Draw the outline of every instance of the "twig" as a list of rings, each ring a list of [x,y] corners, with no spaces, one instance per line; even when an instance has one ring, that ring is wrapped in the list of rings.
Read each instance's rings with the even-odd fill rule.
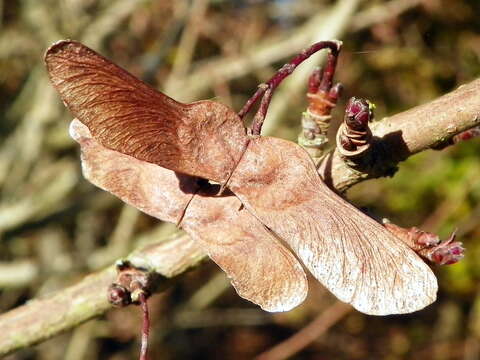
[[[213,58],[198,66],[195,71],[189,74],[188,78],[171,84],[171,95],[182,101],[191,101],[197,98],[217,81],[230,81],[250,73],[299,52],[302,48],[312,43],[315,34],[319,34],[317,40],[340,38],[340,32],[336,32],[337,26],[336,21],[342,20],[337,24],[349,23],[349,17],[353,15],[351,23],[361,23],[352,28],[348,26],[347,30],[359,31],[376,23],[380,23],[397,16],[420,3],[420,0],[408,0],[408,6],[402,7],[403,0],[394,0],[382,6],[389,10],[391,6],[396,11],[380,11],[380,17],[376,18],[371,17],[372,13],[378,13],[377,5],[372,9],[368,9],[354,15],[349,12],[346,20],[335,11],[317,14],[300,27],[291,31],[293,35],[283,38],[269,38],[249,50],[240,57],[230,58]],[[329,16],[338,17],[332,28]],[[271,129],[267,126],[263,131],[267,133]],[[321,36],[323,29],[330,29]],[[337,9],[342,10],[339,3]],[[184,82],[188,80],[188,87]],[[276,116],[271,116],[273,120]],[[355,9],[351,9],[353,13]]]
[[[148,307],[147,299],[146,294],[142,292],[139,296],[140,304],[142,311],[142,328],[141,345],[140,360],[148,360],[148,355],[147,357],[148,349],[148,342],[150,327],[150,323]]]
[[[323,59],[323,54],[318,54],[307,63],[296,71],[292,76],[287,79],[272,101],[269,110],[269,116],[271,120],[268,120],[264,130],[264,134],[271,134],[273,130],[278,127],[278,123],[287,112],[293,98],[292,94],[302,93],[310,75]],[[335,38],[340,39],[346,30],[357,7],[361,1],[359,0],[342,0],[337,2],[329,14],[324,20],[319,28],[311,36],[308,42],[314,42],[322,40]]]
[[[113,306],[108,302],[106,290],[116,277],[116,270],[113,265],[102,271],[88,276],[79,283],[45,298],[32,301],[0,316],[0,329],[3,334],[0,338],[0,357],[18,349],[33,345],[80,324],[107,311]],[[186,235],[178,234],[155,245],[148,245],[131,255],[128,259],[133,263],[146,268],[154,269],[158,274],[163,276],[164,285],[202,261],[206,257]],[[158,266],[154,267],[149,265],[149,261]]]
[[[25,260],[8,263],[0,262],[0,289],[5,288],[17,288],[26,286],[30,284],[37,278],[38,274],[38,268],[37,264],[32,261]]]
[[[325,76],[325,80],[322,79],[321,86],[325,87],[332,78],[336,62],[342,43],[337,41],[319,41],[303,51],[286,64],[269,80],[265,84],[261,84],[258,89],[241,110],[238,114],[241,119],[247,114],[258,99],[263,96],[260,107],[254,118],[252,125],[252,135],[259,135],[274,91],[283,80],[287,77],[304,61],[317,52],[323,49],[328,48],[330,52],[328,72]]]
[[[257,69],[261,68],[286,57],[294,55],[312,43],[328,39],[340,38],[341,31],[349,22],[357,4],[361,0],[341,0],[328,12],[319,14],[311,18],[307,23],[291,32],[293,35],[283,39],[273,38],[266,40],[239,58],[229,59],[212,59],[188,76],[188,88],[183,81],[171,85],[171,95],[182,101],[189,101],[196,98],[218,80],[227,81],[246,75]],[[314,62],[314,67],[319,62]],[[270,115],[273,120],[275,116]]]
[[[374,149],[370,150],[376,155],[369,169],[356,170],[346,164],[338,150],[324,159],[319,168],[319,172],[330,186],[342,193],[355,184],[366,179],[392,175],[398,163],[417,153],[431,148],[449,139],[455,135],[480,124],[480,79],[477,79],[433,101],[371,124]]]
[[[171,84],[180,79],[184,79],[189,69],[197,41],[200,30],[200,26],[203,18],[204,18],[210,1],[204,0],[195,0],[189,13],[190,17],[188,22],[182,34],[171,72],[164,88],[166,93],[170,92]]]
[[[380,4],[363,11],[354,17],[350,27],[351,31],[356,31],[367,28],[376,24],[385,22],[389,19],[395,18],[402,13],[414,7],[421,5],[423,0],[392,0],[388,2]]]
[[[115,277],[115,267],[110,267],[100,272],[86,277],[79,283],[47,298],[34,300],[5,314],[0,316],[0,328],[3,334],[0,340],[0,357],[6,355],[12,351],[38,343],[63,331],[72,328],[93,317],[102,314],[111,307],[104,293],[98,293],[108,287]]]
[[[214,83],[220,81],[228,81],[248,74],[255,70],[269,65],[274,62],[297,53],[304,47],[309,45],[309,40],[313,31],[320,25],[325,17],[325,14],[318,14],[310,19],[305,25],[291,32],[293,35],[282,39],[276,38],[270,38],[266,40],[259,45],[251,49],[240,57],[230,58],[219,57],[208,60],[205,64],[201,65],[183,81],[171,83],[169,89],[171,91],[170,95],[181,101],[187,102],[195,99]],[[189,87],[184,85],[187,80]]]
[[[259,355],[254,359],[259,360],[278,360],[285,359],[297,353],[324,334],[333,326],[354,309],[349,305],[340,302],[336,302],[316,317],[311,323],[283,342],[275,346],[269,350]]]

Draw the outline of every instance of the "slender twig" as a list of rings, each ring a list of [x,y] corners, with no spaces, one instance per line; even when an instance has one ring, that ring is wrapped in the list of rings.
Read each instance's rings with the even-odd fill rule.
[[[166,93],[170,92],[170,84],[184,78],[186,74],[187,74],[191,64],[195,48],[198,41],[202,20],[205,16],[210,2],[206,0],[198,0],[194,1],[189,11],[189,19],[182,33],[171,72],[164,88]]]
[[[199,98],[202,93],[220,79],[224,81],[230,81],[255,71],[294,54],[301,50],[305,46],[312,42],[313,37],[317,34],[324,39],[333,38],[339,38],[341,34],[338,29],[343,30],[342,23],[349,24],[350,20],[353,25],[348,27],[349,32],[360,31],[378,23],[383,23],[421,4],[422,0],[392,0],[384,4],[377,5],[357,13],[352,10],[352,17],[339,15],[334,11],[328,12],[328,16],[336,16],[334,27],[330,26],[324,13],[317,14],[301,26],[291,31],[291,35],[280,39],[275,37],[267,38],[258,45],[249,49],[243,55],[227,58],[212,58],[203,62],[187,77],[171,83],[169,89],[179,100],[190,101]],[[322,30],[329,27],[331,29],[328,34]]]
[[[313,59],[296,70],[284,83],[281,89],[277,91],[269,107],[269,120],[263,129],[263,134],[271,134],[274,129],[278,128],[279,123],[288,113],[296,94],[303,93],[309,77],[314,68],[319,65],[323,58],[323,53],[316,55]],[[351,19],[355,13],[356,8],[361,2],[361,0],[338,0],[332,8],[330,13],[325,18],[310,36],[308,42],[312,43],[328,39],[341,39],[344,33],[347,29]]]
[[[261,131],[268,109],[272,96],[274,89],[270,88],[269,89],[265,91],[264,96],[263,96],[258,110],[252,121],[251,129],[252,135],[260,135]]]
[[[238,113],[238,116],[242,119],[243,119],[245,115],[249,112],[261,96],[265,93],[268,88],[268,84],[263,83],[258,86],[258,88],[254,94],[250,97],[242,108]]]
[[[274,91],[286,77],[290,75],[301,63],[317,52],[328,47],[331,55],[328,62],[326,71],[328,71],[325,81],[321,83],[321,86],[326,86],[330,80],[330,84],[335,70],[336,60],[342,44],[340,41],[319,41],[303,51],[286,64],[269,80],[265,84],[261,84],[252,97],[248,100],[243,108],[238,113],[239,117],[242,118],[248,113],[261,96],[262,100],[260,108],[255,117],[252,124],[252,135],[259,135]]]
[[[139,294],[139,299],[142,312],[142,330],[141,345],[140,360],[148,360],[148,355],[147,357],[148,349],[148,342],[150,326],[150,323],[148,307],[147,298],[144,292]]]
[[[280,360],[288,358],[297,353],[324,334],[350,312],[354,309],[349,305],[340,302],[336,302],[317,316],[311,323],[283,342],[275,346],[269,350],[259,355],[254,359],[259,360]]]
[[[299,52],[303,48],[314,42],[327,39],[340,38],[343,31],[347,26],[354,15],[356,7],[360,0],[343,0],[338,2],[331,8],[317,14],[297,28],[293,29],[288,36],[282,37],[274,36],[267,38],[255,47],[250,48],[243,54],[228,58],[223,57],[210,59],[203,62],[193,72],[188,75],[188,87],[184,80],[170,84],[171,95],[182,101],[191,101],[198,98],[217,81],[229,81],[246,75]]]

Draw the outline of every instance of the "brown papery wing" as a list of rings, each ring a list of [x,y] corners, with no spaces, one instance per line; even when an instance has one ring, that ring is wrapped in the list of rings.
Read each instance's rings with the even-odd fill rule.
[[[178,176],[174,172],[103,147],[91,135],[87,127],[76,119],[70,125],[70,135],[81,145],[82,155],[82,166],[85,177],[95,185],[115,195],[127,203],[150,215],[165,221],[176,222],[183,215],[183,211],[190,201],[181,224],[194,241],[227,273],[239,295],[259,305],[267,311],[288,311],[302,302],[308,291],[305,273],[296,258],[266,230],[262,224],[245,209],[240,210],[242,203],[235,197],[214,197],[191,194],[197,189],[193,177]]]
[[[203,101],[187,105],[178,102],[159,92],[87,47],[75,41],[64,40],[52,45],[46,52],[45,59],[50,78],[65,104],[74,115],[89,128],[94,138],[105,147],[181,173],[200,176],[220,182],[224,182],[238,161],[247,143],[246,131],[241,121],[233,111],[224,105],[210,101]]]
[[[356,309],[367,314],[380,315],[407,313],[421,309],[435,300],[437,288],[436,278],[428,266],[409,248],[379,224],[329,190],[320,178],[308,154],[296,144],[279,139],[263,137],[252,140],[243,158],[230,181],[230,187],[252,213],[275,233],[287,242],[315,277],[342,301],[352,304]]]

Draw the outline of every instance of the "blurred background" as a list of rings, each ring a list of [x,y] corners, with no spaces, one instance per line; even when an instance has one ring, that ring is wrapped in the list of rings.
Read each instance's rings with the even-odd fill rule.
[[[0,309],[2,313],[31,299],[68,286],[130,252],[141,239],[154,239],[174,231],[174,227],[150,218],[89,184],[81,175],[77,147],[68,136],[69,114],[48,82],[42,56],[52,42],[66,38],[76,39],[88,45],[172,97],[184,101],[212,98],[239,109],[251,93],[288,59],[316,40],[338,38],[345,41],[335,79],[345,84],[345,93],[335,112],[338,124],[346,100],[351,96],[366,97],[377,105],[376,119],[429,101],[480,75],[480,2],[476,0],[336,0],[0,0]],[[420,312],[402,316],[372,317],[337,307],[334,298],[313,280],[308,299],[298,308],[288,313],[269,314],[238,297],[218,268],[211,261],[184,276],[175,286],[150,300],[153,325],[150,350],[152,359],[250,359],[292,336],[320,316],[332,315],[329,329],[291,358],[296,359],[480,359],[480,226],[480,140],[472,140],[441,151],[427,151],[401,164],[399,172],[392,178],[365,182],[352,188],[347,195],[353,203],[403,226],[417,226],[446,238],[454,229],[467,249],[467,257],[458,264],[436,269],[440,288],[437,302]],[[135,359],[138,355],[141,316],[138,308],[117,309],[39,345],[10,355],[7,359]],[[296,141],[300,117],[306,105],[306,81],[300,76],[299,80],[283,84],[275,96],[266,126],[267,133]],[[298,69],[300,75],[318,63],[318,57]]]

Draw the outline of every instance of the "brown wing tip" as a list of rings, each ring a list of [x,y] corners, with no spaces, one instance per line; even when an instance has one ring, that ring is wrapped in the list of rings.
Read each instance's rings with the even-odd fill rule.
[[[49,47],[45,53],[44,57],[45,61],[48,61],[48,57],[54,55],[55,55],[67,49],[75,48],[77,49],[85,46],[82,45],[82,44],[76,41],[68,39],[64,39],[66,40],[60,40],[56,42]]]

